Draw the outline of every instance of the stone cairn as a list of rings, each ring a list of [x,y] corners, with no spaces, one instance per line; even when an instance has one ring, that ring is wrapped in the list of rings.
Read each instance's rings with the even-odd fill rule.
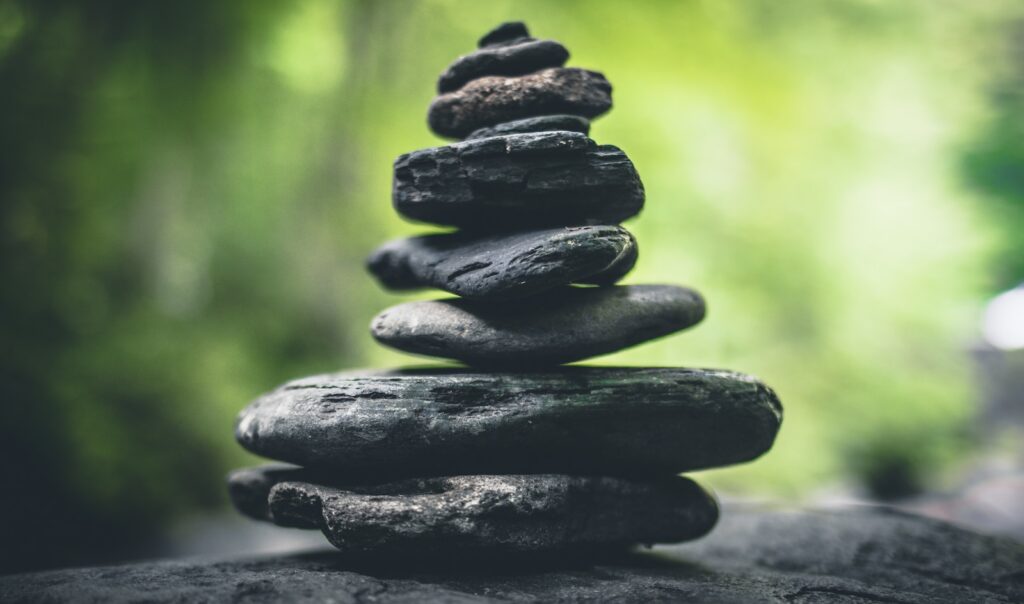
[[[298,379],[264,395],[239,414],[236,439],[252,453],[291,463],[234,471],[229,478],[230,498],[241,513],[283,526],[320,529],[333,545],[347,554],[387,558],[458,553],[475,555],[581,551],[690,540],[706,534],[718,520],[718,505],[711,494],[678,473],[753,460],[771,447],[781,422],[781,406],[771,389],[753,378],[727,371],[668,368],[559,367],[692,327],[706,314],[703,299],[694,290],[668,285],[613,285],[635,265],[637,242],[619,223],[641,211],[645,192],[633,164],[620,149],[589,140],[589,121],[611,109],[611,85],[599,72],[563,67],[569,52],[557,41],[533,39],[523,23],[504,23],[481,38],[477,51],[457,59],[441,76],[427,121],[436,134],[463,141],[404,154],[395,161],[393,199],[396,210],[407,219],[458,228],[457,232],[426,235],[384,244],[368,258],[368,270],[389,290],[435,287],[460,297],[400,304],[373,318],[371,332],[380,343],[408,352],[457,360],[469,367],[349,372]]]

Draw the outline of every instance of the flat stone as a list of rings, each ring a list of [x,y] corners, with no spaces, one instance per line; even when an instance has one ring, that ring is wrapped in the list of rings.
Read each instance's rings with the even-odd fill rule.
[[[466,298],[509,300],[527,296],[572,283],[606,285],[614,283],[632,269],[637,257],[636,241],[629,232],[618,226],[585,226],[560,228],[501,235],[469,235],[462,233],[428,235],[389,242],[373,252],[367,260],[367,268],[386,288],[400,290],[435,287]]]
[[[329,541],[342,552],[386,558],[419,557],[457,552],[528,552],[678,542],[704,536],[714,525],[719,514],[714,498],[691,480],[675,476],[644,482],[610,477],[582,477],[553,474],[511,475],[470,475],[421,478],[369,486],[334,485],[305,482],[302,470],[283,471],[273,467],[262,481],[253,481],[245,475],[262,472],[259,467],[245,471],[241,481],[229,476],[231,494],[247,488],[246,500],[264,499],[267,512],[262,518],[289,527],[321,529]],[[238,509],[249,514],[248,505]]]
[[[569,57],[569,52],[564,46],[553,40],[524,40],[509,44],[482,48],[472,53],[459,57],[443,72],[438,81],[438,93],[450,92],[460,88],[469,81],[486,76],[515,76],[527,74],[546,68],[563,66]]]
[[[479,557],[439,556],[434,565],[367,561],[335,551],[266,556],[241,555],[141,562],[116,566],[71,569],[0,576],[0,598],[7,602],[149,602],[153,603],[214,602],[490,603],[495,602],[693,602],[730,604],[825,603],[850,604],[880,603],[931,604],[946,602],[1012,603],[1024,601],[1024,545],[1014,540],[983,535],[940,522],[869,506],[827,510],[779,510],[726,507],[718,526],[705,539],[680,545],[655,546],[651,551],[601,557],[557,556],[552,560],[534,553],[497,560]]]
[[[393,200],[396,211],[412,220],[476,230],[509,230],[527,227],[593,224],[615,224],[638,213],[644,204],[644,188],[633,164],[621,150],[611,145],[597,145],[582,133],[563,131],[503,135],[415,151],[398,157],[394,167]]]
[[[241,446],[258,455],[313,468],[324,468],[357,481],[450,474],[553,473],[631,476],[663,475],[751,461],[770,449],[782,421],[782,407],[772,390],[756,379],[734,372],[692,369],[585,367],[575,366],[535,372],[479,372],[463,369],[413,369],[386,371],[361,371],[315,376],[289,382],[256,400],[240,413],[234,434]]]
[[[595,288],[568,287],[549,291],[545,295],[505,304],[459,299],[410,302],[387,308],[371,321],[371,334],[382,344],[411,353],[452,359],[476,366],[515,368],[558,365],[610,353],[691,327],[701,321],[705,313],[704,301],[696,291],[682,287],[662,285],[631,285]]]
[[[577,116],[561,114],[559,115],[548,115],[511,121],[475,130],[468,135],[465,140],[470,140],[512,134],[552,131],[567,131],[578,132],[588,136],[590,128],[590,120]]]
[[[607,112],[612,105],[610,84],[601,73],[577,68],[553,67],[522,76],[486,76],[468,82],[458,90],[438,95],[431,104],[428,114],[428,124],[437,135],[450,138],[462,138],[476,129],[518,119],[543,115],[564,113],[590,118],[594,118]]]
[[[517,21],[513,22],[504,22],[500,24],[479,39],[477,47],[482,48],[517,42],[526,39],[531,39],[528,29],[524,22]]]

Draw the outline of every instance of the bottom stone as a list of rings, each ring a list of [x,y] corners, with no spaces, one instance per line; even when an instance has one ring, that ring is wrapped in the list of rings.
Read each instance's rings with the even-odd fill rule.
[[[471,551],[508,553],[550,551],[687,541],[707,534],[718,520],[718,507],[715,498],[690,479],[679,477],[642,481],[605,477],[584,477],[549,474],[527,475],[470,475],[413,479],[371,486],[330,486],[323,474],[297,468],[268,466],[232,472],[228,480],[230,496],[238,510],[250,516],[289,527],[318,528],[341,552],[400,558],[455,551]]]
[[[331,552],[307,552],[269,557],[238,556],[137,562],[133,564],[0,576],[0,601],[13,603],[144,602],[151,604],[194,602],[269,602],[402,604],[432,602],[485,604],[511,602],[603,602],[646,604],[652,602],[713,602],[717,604],[841,603],[854,604],[889,602],[932,604],[939,602],[1024,602],[1024,545],[1011,539],[980,535],[941,522],[864,505],[833,510],[786,510],[773,506],[727,506],[720,525],[705,540],[594,560],[586,556],[558,556],[556,560],[538,562],[536,553],[499,564],[436,557],[436,565],[400,565],[390,561],[372,562]]]

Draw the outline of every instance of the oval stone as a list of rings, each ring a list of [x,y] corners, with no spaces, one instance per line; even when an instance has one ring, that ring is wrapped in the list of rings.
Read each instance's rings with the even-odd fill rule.
[[[386,309],[371,321],[371,333],[381,343],[406,352],[458,360],[470,365],[515,369],[568,363],[610,353],[691,327],[701,321],[705,313],[704,299],[693,289],[666,285],[631,285],[595,288],[567,287],[513,303],[499,303],[460,299],[409,302]]]
[[[428,125],[439,136],[459,139],[477,129],[513,120],[543,115],[564,113],[592,119],[607,112],[612,105],[610,84],[601,73],[577,68],[553,67],[525,75],[512,77],[500,76],[487,76],[470,81],[457,90],[439,95],[431,103],[428,113]]]
[[[239,414],[235,432],[238,443],[255,454],[312,468],[331,469],[338,478],[381,481],[392,477],[478,473],[568,473],[629,476],[662,475],[746,462],[770,449],[782,421],[782,408],[773,391],[755,378],[728,371],[660,368],[566,367],[547,371],[521,372],[482,372],[460,369],[435,369],[349,372],[316,376],[289,382],[253,402]]]
[[[545,68],[562,66],[569,57],[569,52],[563,45],[553,40],[523,40],[512,44],[482,48],[476,51],[458,58],[443,72],[438,81],[438,92],[443,93],[457,90],[469,81],[485,76],[514,76],[526,74]]]
[[[531,40],[529,31],[525,23],[520,21],[514,21],[510,22],[504,22],[495,27],[478,40],[478,47],[482,48],[520,42],[524,40]]]

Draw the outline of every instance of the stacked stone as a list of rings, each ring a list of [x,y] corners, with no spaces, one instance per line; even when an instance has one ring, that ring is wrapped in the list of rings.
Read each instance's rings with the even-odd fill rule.
[[[668,285],[615,285],[637,262],[637,241],[618,223],[640,212],[645,194],[636,170],[621,149],[589,140],[589,121],[611,109],[611,86],[600,73],[564,66],[569,52],[557,41],[532,39],[522,23],[505,23],[481,38],[478,50],[457,60],[441,75],[428,124],[439,135],[463,141],[402,155],[395,163],[393,199],[397,212],[409,219],[458,229],[387,243],[368,258],[368,270],[388,289],[438,288],[459,297],[399,304],[373,319],[371,333],[381,343],[407,352],[458,360],[469,367],[338,373],[295,380],[258,399],[239,415],[236,439],[251,452],[293,464],[235,471],[228,480],[232,500],[242,513],[284,526],[319,528],[340,551],[389,557],[440,553],[518,553],[600,548],[690,540],[709,532],[718,518],[718,505],[707,491],[678,473],[752,460],[771,448],[781,420],[781,407],[773,392],[754,378],[727,371],[666,368],[559,367],[688,328],[704,318],[704,300],[694,290]]]

